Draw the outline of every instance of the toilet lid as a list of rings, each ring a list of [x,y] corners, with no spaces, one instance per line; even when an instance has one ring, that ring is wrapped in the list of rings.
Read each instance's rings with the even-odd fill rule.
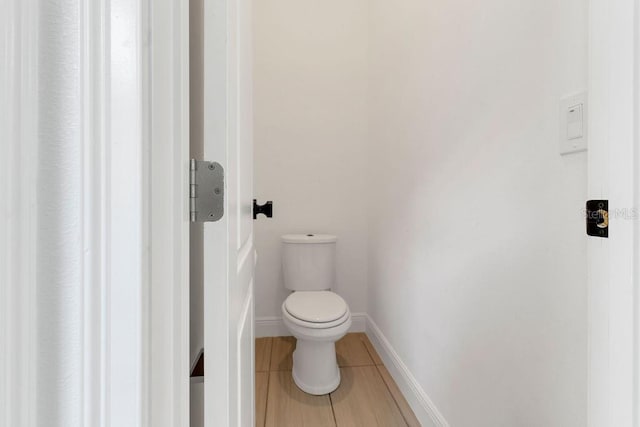
[[[330,322],[340,318],[346,313],[348,307],[345,301],[338,295],[330,291],[299,291],[291,294],[285,301],[285,307],[288,313],[300,320],[316,323],[321,323]]]

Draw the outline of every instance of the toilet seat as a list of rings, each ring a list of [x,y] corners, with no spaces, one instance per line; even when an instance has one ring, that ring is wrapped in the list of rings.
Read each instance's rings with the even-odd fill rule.
[[[303,327],[314,329],[326,329],[335,327],[341,325],[350,318],[350,313],[346,302],[338,295],[330,291],[299,291],[291,294],[283,303],[283,313],[287,319],[293,323]]]
[[[299,291],[291,294],[285,301],[285,307],[291,315],[301,320],[314,323],[323,323],[335,321],[344,315],[347,310],[347,303],[337,294],[330,291]]]

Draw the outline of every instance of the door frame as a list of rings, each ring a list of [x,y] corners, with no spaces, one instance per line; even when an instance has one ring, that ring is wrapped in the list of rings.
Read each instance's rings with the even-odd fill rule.
[[[35,426],[37,393],[35,389],[36,377],[34,367],[38,362],[36,354],[36,264],[35,257],[37,253],[36,224],[36,211],[31,208],[37,204],[37,181],[35,175],[27,168],[23,168],[19,165],[32,163],[38,156],[37,112],[38,46],[36,37],[38,26],[38,7],[35,1],[15,0],[3,3],[5,7],[0,22],[3,31],[0,35],[0,55],[5,59],[0,69],[0,91],[3,95],[0,101],[0,162],[0,203],[11,203],[0,210],[0,425]]]
[[[153,0],[148,17],[148,40],[149,44],[147,78],[148,133],[150,141],[148,202],[150,207],[150,288],[144,298],[149,303],[147,340],[150,357],[147,367],[147,390],[149,421],[146,425],[156,427],[189,426],[190,401],[189,308],[189,55],[189,2],[180,0]]]
[[[640,302],[638,298],[638,289],[640,265],[640,237],[638,223],[638,205],[640,166],[639,154],[640,104],[640,29],[639,8],[634,0],[590,0],[589,39],[589,106],[588,199],[609,199],[610,239],[588,237],[588,427],[627,427],[638,426],[640,374],[638,360]]]
[[[151,268],[157,268],[150,253],[150,176],[148,119],[151,109],[148,100],[148,29],[150,2],[125,0],[65,1],[50,5],[34,0],[10,0],[5,3],[0,45],[5,61],[0,69],[0,84],[8,95],[0,100],[1,113],[0,139],[3,149],[0,194],[3,201],[12,200],[11,210],[0,209],[0,260],[0,297],[0,424],[30,426],[42,424],[40,417],[52,414],[58,418],[45,420],[53,424],[80,425],[150,425],[149,409],[158,393],[150,393],[150,358],[149,308]],[[55,263],[47,262],[49,252],[41,253],[41,247],[54,248]],[[51,182],[57,192],[41,205]],[[46,175],[38,175],[44,162],[50,162]]]

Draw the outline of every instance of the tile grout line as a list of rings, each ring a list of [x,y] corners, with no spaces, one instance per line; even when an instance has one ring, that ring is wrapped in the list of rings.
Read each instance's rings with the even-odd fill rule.
[[[389,393],[402,417],[406,425],[409,426],[409,422],[404,412],[398,403],[397,399],[395,397],[380,370],[380,365],[375,365],[376,371],[380,377],[385,386],[385,387]]]
[[[363,332],[362,331],[362,335],[360,338],[360,345],[361,343],[364,347],[365,352],[366,351],[374,365],[376,364],[376,361],[374,359],[373,355],[369,350],[369,348],[366,343],[365,345],[364,338],[369,339],[365,333]]]
[[[374,362],[373,367],[375,365],[376,371],[381,378],[387,390],[391,396],[404,421],[407,426],[409,426],[409,422],[404,412],[401,408],[396,398],[392,392],[385,378],[380,370],[380,365],[376,364],[373,355],[369,349],[369,348],[363,341],[363,345],[364,345],[367,352],[371,358]],[[382,361],[382,366],[386,368],[384,365],[384,363],[378,355],[378,360]],[[366,339],[368,339],[365,334]]]
[[[267,372],[271,373],[271,363],[272,359],[273,349],[275,345],[275,338],[272,337],[270,340],[271,340],[271,344],[269,354],[268,367]]]
[[[371,359],[372,360],[372,364],[373,366],[377,366],[375,359],[373,356],[373,355],[366,344],[365,344],[364,340],[361,340],[362,345],[364,346],[367,353]],[[380,358],[378,355],[378,359],[380,360]],[[366,333],[364,336],[366,337]],[[367,339],[368,341],[368,338]]]
[[[329,397],[331,409],[334,421],[335,426],[337,427],[338,425],[336,416],[333,404],[332,396],[330,392],[328,395]]]
[[[371,364],[369,365],[362,365],[365,366],[376,366],[375,361],[373,357],[369,351],[366,344],[365,344],[363,340],[360,340],[361,345],[364,347],[366,355],[367,353],[371,361]]]
[[[265,401],[265,414],[263,427],[266,427],[268,406],[270,390],[271,367],[271,361],[274,343],[274,339],[270,338],[271,342],[271,346],[270,347],[268,364],[267,375],[267,395]]]
[[[271,348],[269,348],[269,362],[267,370],[267,397],[264,404],[264,427],[267,427],[267,412],[269,409],[269,396],[271,393],[271,359],[273,356],[273,348],[275,345],[275,340],[272,336],[271,341]]]
[[[266,395],[264,412],[265,414],[263,423],[263,427],[266,427],[267,419],[268,404],[270,391],[270,379],[271,373],[267,371],[267,390]]]

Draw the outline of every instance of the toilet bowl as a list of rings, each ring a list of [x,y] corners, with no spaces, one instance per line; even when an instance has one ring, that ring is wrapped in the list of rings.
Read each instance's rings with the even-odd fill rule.
[[[296,347],[293,356],[293,378],[296,385],[305,392],[316,395],[326,394],[335,390],[340,385],[340,372],[336,361],[335,342],[344,336],[350,328],[352,321],[348,305],[339,295],[331,290],[335,284],[335,252],[337,237],[330,235],[308,234],[304,235],[282,235],[283,247],[283,274],[285,287],[293,291],[282,304],[283,323],[297,340]]]
[[[297,340],[296,347],[293,356],[293,369],[292,373],[295,384],[302,390],[309,394],[318,395],[326,394],[335,390],[340,385],[340,373],[336,359],[335,342],[343,337],[349,329],[352,323],[350,311],[342,298],[333,292],[327,291],[299,291],[291,294],[282,305],[284,324]]]

